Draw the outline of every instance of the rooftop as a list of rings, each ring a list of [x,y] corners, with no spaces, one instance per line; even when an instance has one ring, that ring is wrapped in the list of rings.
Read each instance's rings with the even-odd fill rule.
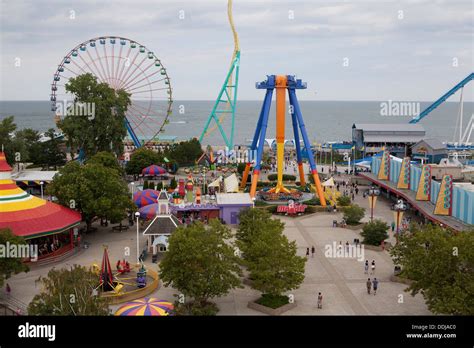
[[[217,193],[216,196],[216,200],[218,205],[252,205],[253,203],[249,193]]]

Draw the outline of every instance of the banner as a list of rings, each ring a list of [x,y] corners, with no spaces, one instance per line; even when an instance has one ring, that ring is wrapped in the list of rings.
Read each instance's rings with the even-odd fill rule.
[[[430,199],[431,181],[431,166],[429,165],[423,165],[416,196],[416,200],[427,201],[431,200]]]
[[[444,175],[442,179],[441,185],[436,204],[434,211],[434,214],[439,215],[443,215],[450,216],[452,213],[452,197],[453,181],[451,175]]]
[[[410,187],[410,157],[405,157],[402,162],[401,168],[398,180],[397,187],[399,189],[409,189]]]
[[[390,155],[388,151],[384,151],[381,161],[381,163],[378,174],[378,179],[383,180],[389,180],[390,166]]]

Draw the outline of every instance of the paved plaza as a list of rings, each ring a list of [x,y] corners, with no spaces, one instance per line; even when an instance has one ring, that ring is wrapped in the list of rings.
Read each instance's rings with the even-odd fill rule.
[[[332,220],[342,220],[342,213],[320,213],[296,218],[275,216],[285,222],[285,233],[290,240],[296,241],[299,255],[305,256],[307,248],[315,247],[316,251],[314,257],[309,256],[306,266],[304,283],[296,290],[291,292],[298,306],[284,315],[425,315],[430,313],[421,295],[413,297],[405,291],[406,285],[389,281],[394,267],[387,251],[374,251],[364,249],[364,259],[377,262],[375,275],[364,275],[364,263],[354,258],[329,258],[325,256],[325,246],[334,243],[352,243],[355,238],[360,238],[359,232],[348,229],[332,227]],[[54,267],[62,267],[77,264],[88,266],[94,264],[101,264],[103,245],[108,245],[111,263],[115,264],[116,260],[124,258],[127,252],[131,255],[126,257],[132,264],[136,258],[136,226],[121,232],[113,232],[110,226],[84,236],[84,240],[91,246]],[[219,315],[261,315],[261,313],[247,308],[247,303],[260,297],[258,292],[246,286],[244,288],[232,290],[227,296],[214,299],[220,309]],[[53,266],[33,266],[29,272],[16,275],[7,280],[12,289],[12,296],[28,304],[40,289],[34,282],[40,276],[45,275]],[[388,202],[381,197],[378,202],[375,213],[375,218],[382,218],[390,224],[393,218]],[[175,301],[174,295],[178,293],[175,289],[161,285],[151,296],[164,300]],[[368,277],[375,277],[379,280],[379,288],[376,296],[367,294],[365,283]],[[366,208],[369,204],[360,191],[355,202]],[[317,309],[317,292],[323,293],[323,309]],[[157,265],[152,263],[149,255],[146,263],[148,267],[157,269]],[[145,238],[140,237],[140,250],[144,248]],[[119,306],[111,306],[113,312]],[[367,221],[368,211],[364,220]],[[390,239],[394,242],[392,234]]]

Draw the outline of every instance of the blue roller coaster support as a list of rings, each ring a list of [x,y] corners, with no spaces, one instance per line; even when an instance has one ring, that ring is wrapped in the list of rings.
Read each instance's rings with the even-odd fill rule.
[[[415,124],[425,117],[432,111],[438,107],[441,104],[458,90],[463,87],[472,80],[474,79],[474,73],[472,73],[469,75],[464,79],[456,85],[441,97],[429,106],[422,112],[416,117],[412,119],[409,123],[411,124]]]
[[[128,132],[136,148],[140,148],[142,144],[140,142],[129,122],[127,118],[125,118],[125,125]]]

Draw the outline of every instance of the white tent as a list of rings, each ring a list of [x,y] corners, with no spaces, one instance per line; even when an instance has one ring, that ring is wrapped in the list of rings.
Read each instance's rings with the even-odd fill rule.
[[[227,193],[237,193],[239,190],[239,184],[238,179],[235,173],[224,179],[224,185],[226,194]]]
[[[220,183],[222,182],[222,176],[221,176],[214,181],[207,186],[209,187],[220,187]]]
[[[335,185],[334,179],[331,176],[331,178],[327,180],[322,183],[322,186],[329,187],[334,187]]]

